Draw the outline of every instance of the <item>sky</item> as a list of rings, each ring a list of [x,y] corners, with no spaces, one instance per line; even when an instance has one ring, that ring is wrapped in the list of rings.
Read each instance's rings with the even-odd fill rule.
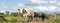
[[[32,8],[34,12],[35,11],[40,11],[48,13],[52,13],[56,11],[58,13],[60,13],[60,0],[0,0],[0,13],[3,12],[8,11],[13,12],[17,12],[18,10],[16,9],[23,8]]]

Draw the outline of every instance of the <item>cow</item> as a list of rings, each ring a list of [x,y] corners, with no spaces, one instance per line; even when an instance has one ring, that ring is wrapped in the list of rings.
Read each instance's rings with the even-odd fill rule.
[[[29,19],[33,19],[34,17],[34,13],[32,9],[30,8],[20,8],[20,13],[23,14],[24,19],[25,17],[29,17]]]
[[[49,19],[49,17],[46,16],[43,12],[42,13],[39,13],[39,12],[34,12],[34,17],[36,17],[36,19],[38,18],[42,18],[42,21],[44,21],[44,19]],[[38,21],[36,20],[36,21]]]

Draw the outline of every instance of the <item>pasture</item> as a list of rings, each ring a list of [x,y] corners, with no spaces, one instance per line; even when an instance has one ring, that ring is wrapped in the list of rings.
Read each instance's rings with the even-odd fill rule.
[[[57,20],[54,20],[54,17],[50,18],[49,19],[49,20],[44,19],[44,21],[42,21],[41,17],[40,20],[39,18],[37,22],[35,19],[36,19],[35,17],[34,20],[31,21],[28,21],[26,20],[30,20],[29,19],[27,16],[26,19],[24,19],[28,22],[24,22],[24,20],[22,16],[18,16],[20,17],[16,16],[17,17],[12,16],[7,16],[3,18],[0,18],[0,23],[60,23],[60,15],[57,15]]]

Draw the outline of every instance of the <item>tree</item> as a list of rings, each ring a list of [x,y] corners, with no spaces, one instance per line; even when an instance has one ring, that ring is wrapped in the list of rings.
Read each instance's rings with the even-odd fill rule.
[[[7,14],[5,15],[9,15],[10,12],[8,11],[4,12]]]

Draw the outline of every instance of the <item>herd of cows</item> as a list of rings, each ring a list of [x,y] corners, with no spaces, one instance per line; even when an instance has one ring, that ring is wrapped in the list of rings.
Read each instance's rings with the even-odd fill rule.
[[[20,11],[20,13],[22,13],[24,17],[28,17],[32,19],[36,17],[36,20],[38,18],[42,18],[42,21],[44,21],[44,19],[48,19],[49,21],[49,19],[48,15],[47,17],[45,13],[41,12],[42,13],[37,12],[33,12],[33,10],[29,8],[23,8],[19,9]]]

